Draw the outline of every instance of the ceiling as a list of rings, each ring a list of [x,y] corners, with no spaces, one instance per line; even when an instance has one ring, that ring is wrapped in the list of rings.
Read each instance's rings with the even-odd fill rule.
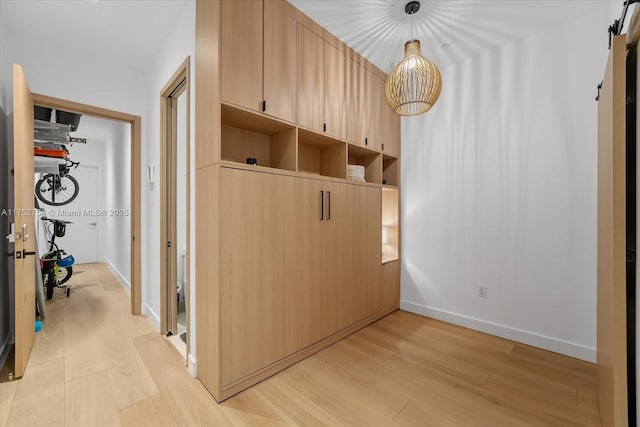
[[[148,65],[185,9],[189,0],[160,1],[156,0],[135,1],[113,0],[0,0],[0,11],[4,22],[9,29],[16,28],[15,34],[37,41],[59,51],[61,59],[66,55],[74,55],[89,59],[98,57],[115,61],[125,61],[132,68],[143,69]]]
[[[423,0],[419,11],[414,16],[414,37],[421,40],[422,54],[442,68],[494,46],[502,45],[534,33],[543,32],[550,28],[561,26],[569,20],[619,4],[622,11],[622,0],[615,2],[608,0]],[[369,60],[386,72],[391,71],[392,63],[403,59],[403,44],[411,38],[411,18],[403,12],[408,0],[287,0]],[[602,29],[603,33],[606,38],[606,29]]]
[[[30,38],[31,42],[46,43],[63,55],[76,55],[87,59],[96,58],[127,62],[130,67],[142,70],[148,65],[186,7],[189,0],[0,0],[0,12],[8,28],[17,28],[21,36]],[[432,60],[441,68],[476,54],[480,51],[559,26],[576,17],[620,3],[620,11],[622,1],[602,0],[422,0],[419,12],[414,15],[415,37],[421,40],[423,55]],[[404,42],[411,38],[411,19],[403,11],[408,0],[288,0],[294,5],[386,72],[390,71],[393,62],[402,60]]]

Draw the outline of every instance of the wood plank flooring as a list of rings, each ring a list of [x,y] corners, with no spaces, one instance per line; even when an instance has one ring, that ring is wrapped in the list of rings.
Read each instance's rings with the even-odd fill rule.
[[[169,343],[158,335],[146,319],[129,314],[129,296],[103,264],[79,265],[72,279],[73,290],[70,299],[58,294],[47,304],[47,318],[38,334],[25,376],[19,381],[0,384],[0,426],[154,426],[318,425],[413,426],[600,426],[595,387],[595,365],[405,312],[398,311],[221,404],[217,404],[197,380],[192,379]]]

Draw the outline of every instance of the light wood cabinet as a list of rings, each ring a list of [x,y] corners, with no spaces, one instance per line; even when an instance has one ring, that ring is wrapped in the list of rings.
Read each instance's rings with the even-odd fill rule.
[[[380,309],[380,189],[228,168],[221,168],[221,224],[220,238],[222,251],[220,264],[221,380],[223,386],[229,385],[374,313]]]
[[[343,52],[303,25],[299,23],[299,73],[298,100],[299,110],[298,123],[303,127],[335,137],[342,139],[346,138],[346,102],[345,98],[346,82],[346,57]]]
[[[400,120],[386,115],[381,72],[285,0],[223,0],[196,2],[196,75],[201,76],[203,91],[196,101],[200,119],[196,124],[196,151],[212,153],[213,161],[196,167],[196,268],[199,279],[196,307],[198,375],[201,383],[220,402],[386,315],[399,303],[399,221],[389,219],[399,200],[399,149],[392,145]],[[364,165],[366,184],[347,180],[347,164]],[[389,251],[384,259],[383,229],[396,253]],[[257,165],[246,165],[246,158],[256,159]]]
[[[380,131],[380,135],[381,149],[383,153],[398,157],[400,154],[401,130],[401,123],[400,116],[394,113],[386,101],[385,88],[385,81],[381,79],[380,83],[381,87],[380,92],[380,122],[381,126]]]
[[[221,5],[221,61],[220,65],[221,77],[221,100],[231,103],[256,111],[261,111],[263,96],[262,80],[263,76],[263,1],[247,0],[222,0]]]
[[[347,140],[352,143],[365,146],[374,149],[380,149],[380,112],[381,90],[379,78],[370,71],[353,59],[350,59],[348,68],[347,89]]]
[[[346,140],[347,111],[346,113],[346,95],[347,59],[344,53],[329,43],[325,41],[324,46],[324,73],[325,77],[324,112],[326,126],[325,134]]]
[[[323,324],[325,335],[332,334],[380,310],[380,253],[379,249],[380,235],[380,189],[340,183],[324,183],[326,211],[324,229],[324,257],[325,267]]]
[[[299,75],[298,98],[299,107],[298,124],[304,127],[320,132],[324,132],[324,122],[325,100],[324,93],[325,89],[324,68],[324,40],[300,23],[298,36],[299,44]]]
[[[263,85],[264,113],[294,123],[296,119],[296,91],[298,59],[297,44],[297,20],[292,15],[292,6],[282,0],[264,0],[264,74]]]
[[[291,122],[295,122],[296,109],[297,41],[297,22],[291,13],[291,6],[283,0],[266,0],[262,1],[250,0],[222,0],[221,63],[221,97],[222,101],[260,112]]]

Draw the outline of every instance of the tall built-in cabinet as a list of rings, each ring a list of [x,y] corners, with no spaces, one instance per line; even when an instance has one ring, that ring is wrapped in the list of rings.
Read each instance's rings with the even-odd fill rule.
[[[400,169],[400,119],[388,109],[382,91],[386,75],[284,0],[218,0],[197,2],[196,35],[196,203],[197,344],[198,378],[218,401],[222,401],[398,308],[400,287],[400,225],[399,221]],[[365,167],[365,182],[347,180],[349,164]]]

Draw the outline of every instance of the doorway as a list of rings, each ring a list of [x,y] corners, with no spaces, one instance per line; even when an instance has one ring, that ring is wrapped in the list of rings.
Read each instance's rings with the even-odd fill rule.
[[[141,208],[141,181],[140,177],[141,151],[141,118],[137,116],[93,106],[33,93],[33,103],[39,106],[83,115],[93,119],[104,119],[128,125],[130,138],[130,192],[129,196],[130,204],[130,212],[127,212],[130,219],[130,231],[127,230],[128,235],[127,239],[130,243],[130,257],[131,313],[135,315],[141,314],[141,244],[140,240],[141,220],[140,216]],[[88,228],[94,228],[93,224],[86,223]]]
[[[161,332],[166,335],[182,356],[187,365],[189,348],[189,309],[190,295],[189,291],[190,201],[190,152],[189,148],[190,140],[190,71],[188,56],[161,91],[161,147],[160,151],[161,237],[162,246],[161,253]]]

